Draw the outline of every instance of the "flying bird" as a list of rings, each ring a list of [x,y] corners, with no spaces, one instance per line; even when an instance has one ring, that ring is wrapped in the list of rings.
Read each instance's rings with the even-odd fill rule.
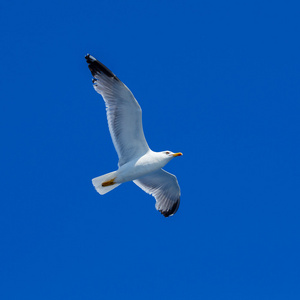
[[[142,123],[142,110],[136,99],[126,85],[121,81],[106,67],[92,56],[88,54],[85,57],[89,68],[94,78],[92,79],[94,88],[103,98],[105,102],[109,129],[113,143],[119,158],[118,166],[118,170],[112,172],[92,179],[93,184],[98,193],[102,195],[114,189],[124,182],[132,181],[143,190],[147,193],[154,196],[156,200],[155,208],[166,217],[174,215],[178,209],[180,202],[180,188],[176,177],[162,169],[167,163],[175,157],[183,155],[180,153],[174,153],[170,151],[155,152],[150,149],[144,135]]]

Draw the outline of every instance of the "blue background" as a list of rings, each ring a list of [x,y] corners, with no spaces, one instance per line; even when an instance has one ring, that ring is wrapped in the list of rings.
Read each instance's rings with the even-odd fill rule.
[[[0,114],[2,143],[1,147],[0,258],[0,299],[277,299],[300,299],[300,244],[299,240],[300,186],[300,143],[299,42],[300,26],[298,1],[46,1],[31,1],[11,0],[0,4],[1,47],[0,64],[1,109]],[[173,160],[165,169],[177,176],[182,191],[181,206],[174,217],[164,218],[154,209],[154,199],[132,183],[124,184],[105,196],[101,196],[92,188],[91,179],[116,169],[117,156],[109,135],[103,100],[92,88],[91,76],[84,58],[85,53],[90,53],[106,65],[130,88],[142,107],[145,134],[150,147],[155,151],[167,150],[183,152],[184,156]]]

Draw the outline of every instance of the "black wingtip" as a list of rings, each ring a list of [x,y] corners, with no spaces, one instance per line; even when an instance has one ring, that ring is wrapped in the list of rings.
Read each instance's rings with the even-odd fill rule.
[[[173,205],[170,209],[166,211],[160,210],[160,212],[163,216],[168,217],[174,215],[177,211],[179,207],[180,201],[180,197],[177,202],[173,204]]]
[[[112,71],[111,71],[105,66],[92,56],[89,54],[88,53],[85,57],[86,61],[88,64],[88,66],[93,76],[94,76],[98,73],[99,74],[104,74],[109,77],[113,78],[119,81],[119,79],[114,75]]]

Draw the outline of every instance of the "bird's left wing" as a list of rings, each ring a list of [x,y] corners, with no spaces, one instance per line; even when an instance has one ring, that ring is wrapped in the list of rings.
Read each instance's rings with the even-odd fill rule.
[[[141,156],[147,152],[149,148],[144,135],[142,123],[142,112],[141,108],[131,92],[122,81],[121,81],[106,67],[89,54],[85,57],[89,68],[94,77],[93,81],[95,90],[102,95],[106,105],[108,124],[111,137],[119,158],[119,166],[122,165],[136,157]]]
[[[154,196],[156,200],[155,206],[157,210],[161,212],[166,218],[175,214],[179,207],[180,201],[180,188],[177,179],[174,175],[169,173],[162,169],[153,172],[138,179],[133,181],[137,185],[143,190],[147,193]]]

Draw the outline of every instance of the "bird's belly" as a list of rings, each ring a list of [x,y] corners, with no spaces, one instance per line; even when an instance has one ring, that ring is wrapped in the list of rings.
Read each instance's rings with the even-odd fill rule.
[[[116,176],[115,182],[120,183],[121,183],[134,180],[147,174],[157,170],[161,168],[161,166],[162,165],[153,163],[154,164],[141,164],[137,162],[133,163],[129,163],[122,166],[118,171],[117,178]]]

